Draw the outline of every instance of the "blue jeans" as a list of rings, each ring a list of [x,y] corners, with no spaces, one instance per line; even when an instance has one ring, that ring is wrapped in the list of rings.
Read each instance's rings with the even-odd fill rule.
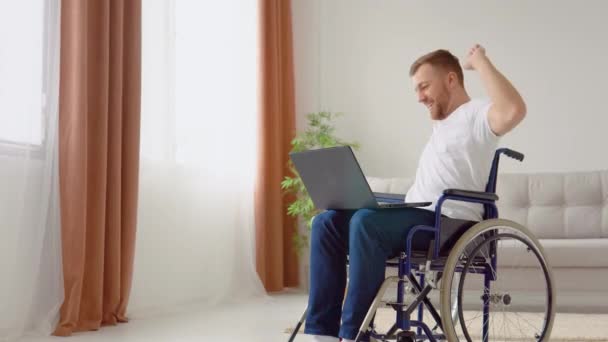
[[[385,261],[405,250],[407,234],[411,228],[417,225],[434,226],[435,212],[417,208],[391,208],[389,209],[371,209],[326,211],[316,216],[312,224],[310,266],[310,291],[305,330],[306,334],[324,335],[354,339],[376,294],[385,278]],[[418,250],[426,250],[432,235],[428,232],[416,233],[412,247]],[[349,258],[349,285],[346,299],[343,304],[347,273],[346,268],[347,254]]]

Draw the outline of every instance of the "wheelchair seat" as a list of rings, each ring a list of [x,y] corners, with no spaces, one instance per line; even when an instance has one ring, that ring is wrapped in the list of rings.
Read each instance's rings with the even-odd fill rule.
[[[451,249],[458,240],[469,228],[478,223],[478,221],[463,220],[446,217],[442,217],[441,220],[440,248],[439,252],[439,256],[443,261],[447,258]],[[411,253],[411,262],[415,264],[425,263],[429,256],[429,250],[418,250],[414,249]],[[387,260],[386,265],[390,267],[397,267],[399,264],[399,256],[395,256]]]

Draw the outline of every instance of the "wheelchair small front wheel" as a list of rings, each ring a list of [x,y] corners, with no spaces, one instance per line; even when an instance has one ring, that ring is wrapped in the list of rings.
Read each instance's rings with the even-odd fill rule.
[[[555,313],[555,288],[550,268],[545,259],[542,246],[529,230],[516,222],[500,219],[494,219],[480,222],[469,229],[456,243],[450,253],[446,262],[441,287],[441,313],[444,331],[449,341],[467,341],[480,340],[484,342],[502,340],[548,341],[552,327]],[[453,305],[455,301],[459,320],[453,319]]]

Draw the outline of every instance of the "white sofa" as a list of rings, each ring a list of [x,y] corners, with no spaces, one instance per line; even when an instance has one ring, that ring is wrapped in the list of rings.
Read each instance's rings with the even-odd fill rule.
[[[497,186],[499,216],[518,222],[528,227],[538,237],[546,252],[548,261],[552,268],[556,285],[558,310],[564,312],[608,312],[608,171],[595,171],[591,172],[561,173],[511,174],[499,174]],[[406,193],[413,179],[367,177],[371,187],[374,192]],[[525,285],[525,274],[513,274],[513,281]]]

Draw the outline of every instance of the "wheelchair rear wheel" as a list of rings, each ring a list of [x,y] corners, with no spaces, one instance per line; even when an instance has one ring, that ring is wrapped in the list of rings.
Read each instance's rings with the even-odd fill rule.
[[[449,341],[548,341],[552,327],[555,313],[555,288],[550,268],[546,262],[542,246],[529,230],[516,222],[500,219],[493,219],[480,222],[468,230],[455,244],[447,259],[441,284],[441,315],[443,319],[443,329]],[[453,305],[455,301],[459,319],[454,319]]]

